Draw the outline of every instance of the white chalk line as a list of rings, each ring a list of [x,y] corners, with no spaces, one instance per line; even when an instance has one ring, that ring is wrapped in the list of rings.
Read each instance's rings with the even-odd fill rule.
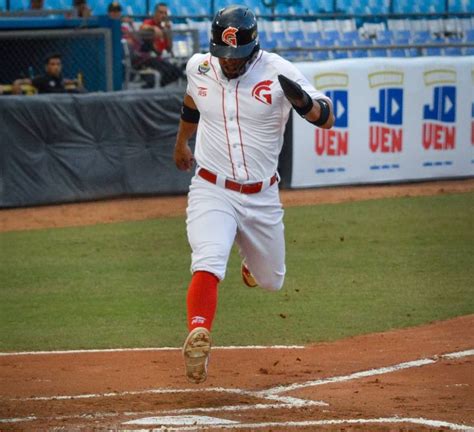
[[[444,358],[449,359],[457,359],[474,355],[474,349],[455,352],[423,359],[406,362],[391,366],[357,372],[347,375],[333,377],[316,380],[312,380],[301,383],[296,383],[285,386],[279,386],[260,391],[251,391],[235,388],[231,388],[213,387],[193,389],[192,388],[176,389],[172,388],[168,389],[164,388],[119,392],[99,393],[76,395],[64,395],[46,396],[23,398],[15,398],[9,399],[23,402],[28,401],[72,400],[77,399],[103,398],[112,397],[131,396],[149,394],[195,393],[200,392],[221,392],[232,393],[273,400],[272,397],[279,394],[303,388],[353,380],[363,378],[384,374],[435,363]]]
[[[103,353],[125,352],[170,351],[181,351],[182,347],[148,347],[146,348],[126,348],[104,349],[74,350],[41,351],[10,352],[0,352],[0,356],[18,356],[41,355],[53,355],[76,354]],[[259,345],[251,345],[249,346],[217,346],[213,347],[213,350],[250,350],[283,349],[303,349],[307,347],[298,345],[273,345],[269,346]]]
[[[160,394],[181,393],[218,392],[230,393],[255,397],[274,401],[278,401],[282,403],[272,404],[234,405],[202,408],[198,407],[186,409],[161,411],[162,414],[180,414],[196,412],[206,412],[235,411],[257,409],[286,408],[296,408],[304,406],[328,406],[324,401],[315,401],[285,396],[279,396],[278,394],[296,389],[352,380],[396,371],[435,363],[441,359],[457,359],[474,355],[474,349],[450,353],[427,359],[422,359],[391,366],[359,372],[344,376],[334,377],[286,386],[280,386],[262,391],[250,391],[236,388],[232,389],[219,387],[198,389],[151,389],[140,391],[135,391],[86,395],[41,397],[10,399],[20,401],[32,401],[66,400],[147,394]],[[0,421],[4,423],[12,422],[29,421],[37,418],[31,416],[21,419],[4,419]],[[299,426],[294,422],[282,424],[282,426]],[[277,427],[278,423],[266,424],[265,425]],[[248,425],[244,427],[268,427],[260,426]],[[83,416],[73,416],[64,418],[85,417]],[[462,430],[474,430],[470,427]],[[373,419],[368,419],[367,422],[373,422]],[[141,416],[144,413],[136,413]],[[315,426],[323,424],[316,423]]]
[[[330,426],[332,425],[369,424],[395,424],[406,423],[425,426],[431,428],[445,427],[451,430],[466,431],[474,431],[474,427],[450,422],[420,418],[388,417],[389,418],[359,419],[339,419],[317,420],[298,421],[276,422],[252,423],[226,424],[212,424],[213,429],[240,429],[247,428],[251,430],[255,429],[281,427],[285,428],[292,427]],[[209,429],[209,426],[182,426],[176,427],[170,426],[166,426],[166,431],[193,431]],[[133,432],[156,432],[163,431],[163,428],[157,429],[134,429]],[[130,429],[119,428],[118,431],[123,432]]]
[[[328,384],[348,381],[390,373],[406,369],[418,367],[436,363],[441,359],[457,359],[474,355],[474,349],[464,350],[466,351],[455,352],[438,356],[400,363],[392,366],[384,367],[357,372],[347,375],[333,377],[315,380],[312,380],[300,383],[296,383],[284,386],[279,386],[261,391],[261,394],[269,395],[274,394],[284,393],[300,389]]]

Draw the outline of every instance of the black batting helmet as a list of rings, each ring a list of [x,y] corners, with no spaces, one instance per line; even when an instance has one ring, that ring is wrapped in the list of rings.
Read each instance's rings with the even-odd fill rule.
[[[244,58],[250,56],[255,49],[258,49],[258,37],[257,22],[255,16],[251,10],[244,6],[236,5],[232,5],[218,11],[212,23],[210,46],[210,51],[213,56],[223,58]]]

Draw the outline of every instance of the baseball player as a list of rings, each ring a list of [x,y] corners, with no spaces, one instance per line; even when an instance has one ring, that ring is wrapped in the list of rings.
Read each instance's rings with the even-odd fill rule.
[[[207,377],[207,368],[211,345],[211,329],[216,309],[218,283],[224,279],[231,247],[236,241],[243,259],[241,269],[243,281],[249,286],[257,286],[274,291],[282,289],[285,273],[285,250],[283,212],[279,197],[277,165],[283,142],[284,129],[292,107],[309,122],[321,128],[331,128],[334,122],[332,104],[326,96],[315,89],[293,65],[276,54],[261,50],[258,41],[257,22],[253,12],[244,6],[232,5],[220,10],[213,19],[209,53],[193,55],[187,65],[188,84],[184,98],[174,154],[175,163],[180,170],[190,170],[196,161],[196,173],[192,180],[188,196],[187,219],[187,236],[192,249],[192,276],[187,295],[187,310],[189,334],[184,343],[183,352],[187,379],[194,383],[202,383]],[[187,142],[197,132],[194,156]]]

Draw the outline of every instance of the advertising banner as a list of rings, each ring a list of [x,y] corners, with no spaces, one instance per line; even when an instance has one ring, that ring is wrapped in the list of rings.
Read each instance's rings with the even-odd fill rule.
[[[298,63],[298,67],[308,80],[333,100],[335,123],[331,130],[316,128],[293,112],[293,159],[291,187],[305,187],[344,184],[386,182],[434,178],[474,176],[474,57],[432,57],[412,59],[354,59],[331,61],[319,63]]]

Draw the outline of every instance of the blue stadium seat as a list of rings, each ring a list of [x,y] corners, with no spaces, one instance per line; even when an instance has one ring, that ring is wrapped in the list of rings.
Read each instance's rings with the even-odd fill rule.
[[[464,39],[469,42],[474,42],[474,29],[470,29],[472,30],[468,30],[465,32]]]
[[[369,56],[372,57],[387,57],[388,54],[386,49],[374,49],[369,51]]]
[[[374,45],[374,43],[372,39],[369,39],[360,37],[356,40],[355,41],[355,45],[358,46],[370,46]]]
[[[424,48],[425,55],[428,56],[438,56],[442,55],[442,51],[441,48],[437,47],[427,47],[429,48]]]
[[[325,39],[334,40],[339,39],[340,35],[339,31],[337,30],[325,30],[322,34],[322,35]]]
[[[335,59],[345,59],[349,57],[349,52],[345,50],[338,50],[334,52],[333,55]]]
[[[461,56],[462,54],[462,49],[458,47],[448,47],[444,48],[444,55],[449,56]]]
[[[409,30],[396,30],[398,31],[393,31],[393,40],[398,41],[396,42],[402,41],[406,41],[407,44],[410,38],[411,38],[412,34]]]
[[[367,50],[361,50],[357,49],[359,50],[353,50],[351,53],[351,57],[354,58],[365,58],[369,56],[369,51]]]
[[[134,15],[139,15],[143,16],[146,15],[146,3],[141,0],[126,0],[121,3],[124,10],[125,14]],[[151,13],[153,10],[153,8],[151,8]]]
[[[266,40],[261,42],[261,45],[263,49],[270,51],[276,49],[277,45],[277,41],[268,39]]]
[[[301,48],[313,48],[317,46],[317,42],[316,44],[315,41],[307,40],[299,40],[297,41],[296,42],[296,46],[297,46]]]
[[[466,47],[468,48],[464,48],[464,55],[470,56],[474,56],[474,47]]]
[[[405,49],[393,49],[391,50],[390,51],[390,56],[393,57],[407,57],[407,53]]]
[[[45,0],[44,4],[44,8],[47,9],[70,9],[72,8],[72,4],[70,1],[62,0]]]
[[[322,39],[323,39],[322,33],[319,31],[315,31],[317,32],[308,32],[307,35],[306,34],[308,40],[314,41],[316,42]]]
[[[296,41],[303,40],[305,39],[305,35],[302,30],[298,30],[294,31],[288,32],[288,37],[292,40],[296,42]]]
[[[30,0],[18,0],[16,1],[10,2],[10,10],[14,11],[19,10],[29,9]]]
[[[349,40],[354,41],[358,40],[359,36],[358,32],[356,31],[350,31],[348,32],[344,32],[340,34],[340,39],[343,40]]]
[[[330,59],[330,53],[327,51],[312,51],[310,56],[313,61],[322,61]]]
[[[432,39],[430,32],[426,31],[420,31],[412,33],[411,42],[421,44],[429,43]]]

